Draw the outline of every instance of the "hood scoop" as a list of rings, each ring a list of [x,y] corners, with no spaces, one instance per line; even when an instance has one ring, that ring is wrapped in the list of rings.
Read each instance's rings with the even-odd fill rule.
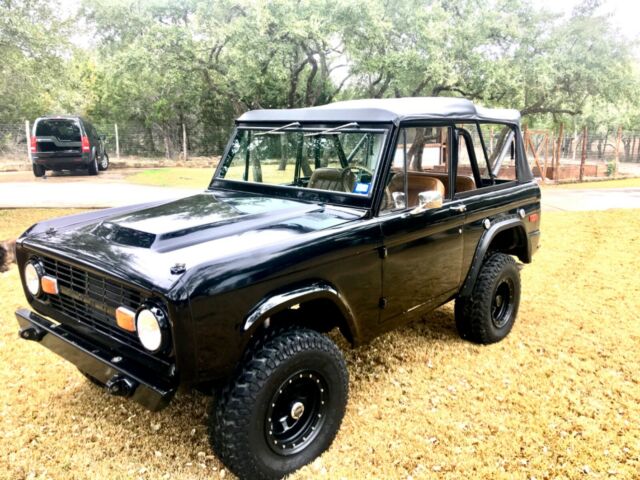
[[[152,233],[144,232],[109,222],[104,222],[97,226],[92,233],[96,236],[106,241],[115,243],[126,246],[145,248],[149,249],[155,241],[156,235]]]

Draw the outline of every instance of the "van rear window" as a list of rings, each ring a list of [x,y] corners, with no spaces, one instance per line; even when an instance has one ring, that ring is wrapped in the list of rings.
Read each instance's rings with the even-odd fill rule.
[[[75,121],[66,119],[45,119],[39,121],[36,128],[36,137],[55,137],[61,141],[73,141],[77,142],[81,141],[81,134],[79,126]]]

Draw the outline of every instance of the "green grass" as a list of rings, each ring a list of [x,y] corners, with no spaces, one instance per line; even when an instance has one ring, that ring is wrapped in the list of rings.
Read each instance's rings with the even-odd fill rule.
[[[203,189],[208,186],[214,172],[214,168],[196,168],[174,167],[172,168],[164,168],[150,169],[135,173],[127,177],[126,181],[130,183],[155,186],[172,187],[182,187]]]
[[[168,187],[207,188],[215,170],[212,168],[198,168],[170,167],[168,168],[162,168],[150,169],[135,173],[127,177],[126,181],[132,183],[146,185]],[[283,184],[291,182],[293,175],[293,170],[291,166],[284,171],[278,171],[278,164],[264,164],[262,168],[263,182],[274,184]],[[235,166],[230,168],[226,178],[230,179],[241,180],[244,172],[244,166]],[[250,179],[254,178],[250,171]]]

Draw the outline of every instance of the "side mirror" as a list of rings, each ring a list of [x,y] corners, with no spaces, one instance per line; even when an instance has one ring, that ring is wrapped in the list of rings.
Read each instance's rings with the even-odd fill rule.
[[[441,193],[437,191],[427,191],[418,193],[418,206],[410,212],[413,215],[418,214],[428,209],[437,208],[441,207],[443,203],[443,198]]]

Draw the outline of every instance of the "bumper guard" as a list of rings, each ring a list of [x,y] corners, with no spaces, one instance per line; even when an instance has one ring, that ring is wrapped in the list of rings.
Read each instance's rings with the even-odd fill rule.
[[[78,335],[63,325],[54,323],[32,311],[23,308],[16,311],[16,317],[20,326],[20,337],[24,339],[37,342],[72,363],[83,372],[89,375],[106,387],[109,392],[114,395],[128,397],[152,411],[157,411],[167,406],[175,393],[176,387],[156,377],[152,373],[138,366],[133,362],[120,356],[115,356],[107,350],[93,344],[88,340]]]

